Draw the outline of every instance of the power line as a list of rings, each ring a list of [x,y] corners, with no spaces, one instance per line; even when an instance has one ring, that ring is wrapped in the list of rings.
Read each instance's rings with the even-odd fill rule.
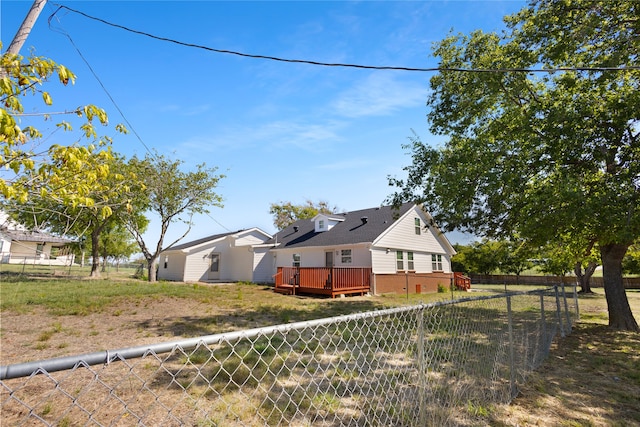
[[[571,71],[591,71],[595,72],[640,70],[640,66],[612,67],[569,67],[547,68],[512,68],[490,69],[443,67],[420,68],[397,66],[377,66],[347,63],[330,63],[317,61],[298,59],[290,59],[266,55],[252,54],[223,49],[219,49],[197,44],[184,42],[169,38],[155,35],[110,22],[100,18],[92,16],[64,5],[57,5],[58,9],[51,15],[50,19],[61,9],[65,9],[95,21],[136,34],[141,35],[158,40],[173,43],[182,46],[195,48],[213,52],[257,59],[262,59],[290,63],[297,63],[320,66],[355,68],[361,69],[384,70],[410,71],[419,72],[458,72],[481,73],[506,73],[510,72],[533,73],[549,73]]]
[[[103,90],[121,116],[127,125],[128,129],[130,129],[149,154],[155,157],[155,155],[144,142],[133,126],[129,121],[120,107],[112,96],[87,60],[81,52],[69,34],[65,31],[61,29],[53,29],[51,22],[57,12],[57,10],[48,19],[49,28],[66,36],[82,60],[88,68]]]

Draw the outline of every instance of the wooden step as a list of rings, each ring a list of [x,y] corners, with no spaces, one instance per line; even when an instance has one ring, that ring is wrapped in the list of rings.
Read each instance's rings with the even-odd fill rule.
[[[288,285],[282,284],[284,285],[279,285],[274,288],[274,292],[287,295],[293,295],[294,293],[294,286],[290,285]]]

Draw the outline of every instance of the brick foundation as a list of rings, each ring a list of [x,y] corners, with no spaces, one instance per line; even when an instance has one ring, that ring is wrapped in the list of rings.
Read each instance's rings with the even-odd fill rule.
[[[445,286],[448,291],[453,275],[450,273],[435,273],[423,274],[411,273],[407,274],[403,273],[395,274],[374,274],[375,292],[378,295],[386,293],[407,293],[405,287],[408,283],[409,293],[433,293],[437,292],[439,284]]]

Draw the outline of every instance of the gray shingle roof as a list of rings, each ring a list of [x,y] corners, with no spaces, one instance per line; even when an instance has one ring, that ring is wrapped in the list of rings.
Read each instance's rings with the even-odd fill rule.
[[[38,231],[16,230],[10,230],[6,228],[0,228],[0,232],[1,232],[10,238],[15,241],[28,242],[46,243],[63,244],[69,244],[74,242],[74,240],[69,239],[52,235],[44,232]]]
[[[349,212],[341,214],[332,214],[327,216],[346,219],[325,232],[315,232],[315,223],[309,219],[297,221],[279,232],[271,239],[265,243],[278,243],[277,248],[291,248],[316,246],[331,246],[360,243],[371,243],[396,221],[400,217],[406,213],[415,204],[406,203],[396,209],[390,206],[385,206]],[[367,218],[366,222],[362,221],[363,216]]]
[[[238,233],[245,230],[236,231],[218,234],[209,236],[199,239],[182,244],[170,247],[169,249],[163,249],[163,251],[172,250],[180,250],[189,248],[210,241],[217,240],[224,237]]]

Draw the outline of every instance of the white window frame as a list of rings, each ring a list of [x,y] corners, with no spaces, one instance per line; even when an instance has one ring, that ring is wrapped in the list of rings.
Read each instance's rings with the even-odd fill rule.
[[[410,271],[415,271],[414,262],[414,253],[410,251],[408,251],[407,254],[407,269]]]
[[[301,263],[301,255],[297,253],[294,253],[292,256],[293,259],[292,266],[295,267],[299,268]]]
[[[403,251],[396,251],[396,270],[399,271],[404,271],[404,262]]]
[[[352,262],[352,250],[350,249],[342,249],[340,254],[341,256],[341,263],[344,264],[351,264]]]
[[[444,271],[443,267],[442,256],[443,255],[437,254],[432,254],[432,271]]]
[[[220,253],[211,253],[209,256],[210,260],[210,264],[209,271],[212,273],[219,273],[220,269],[220,260],[221,258]],[[213,262],[214,258],[216,258],[216,263]],[[215,270],[213,269],[214,265],[217,266]]]
[[[417,235],[421,235],[421,223],[420,218],[416,218],[418,217],[414,218],[415,234]]]

